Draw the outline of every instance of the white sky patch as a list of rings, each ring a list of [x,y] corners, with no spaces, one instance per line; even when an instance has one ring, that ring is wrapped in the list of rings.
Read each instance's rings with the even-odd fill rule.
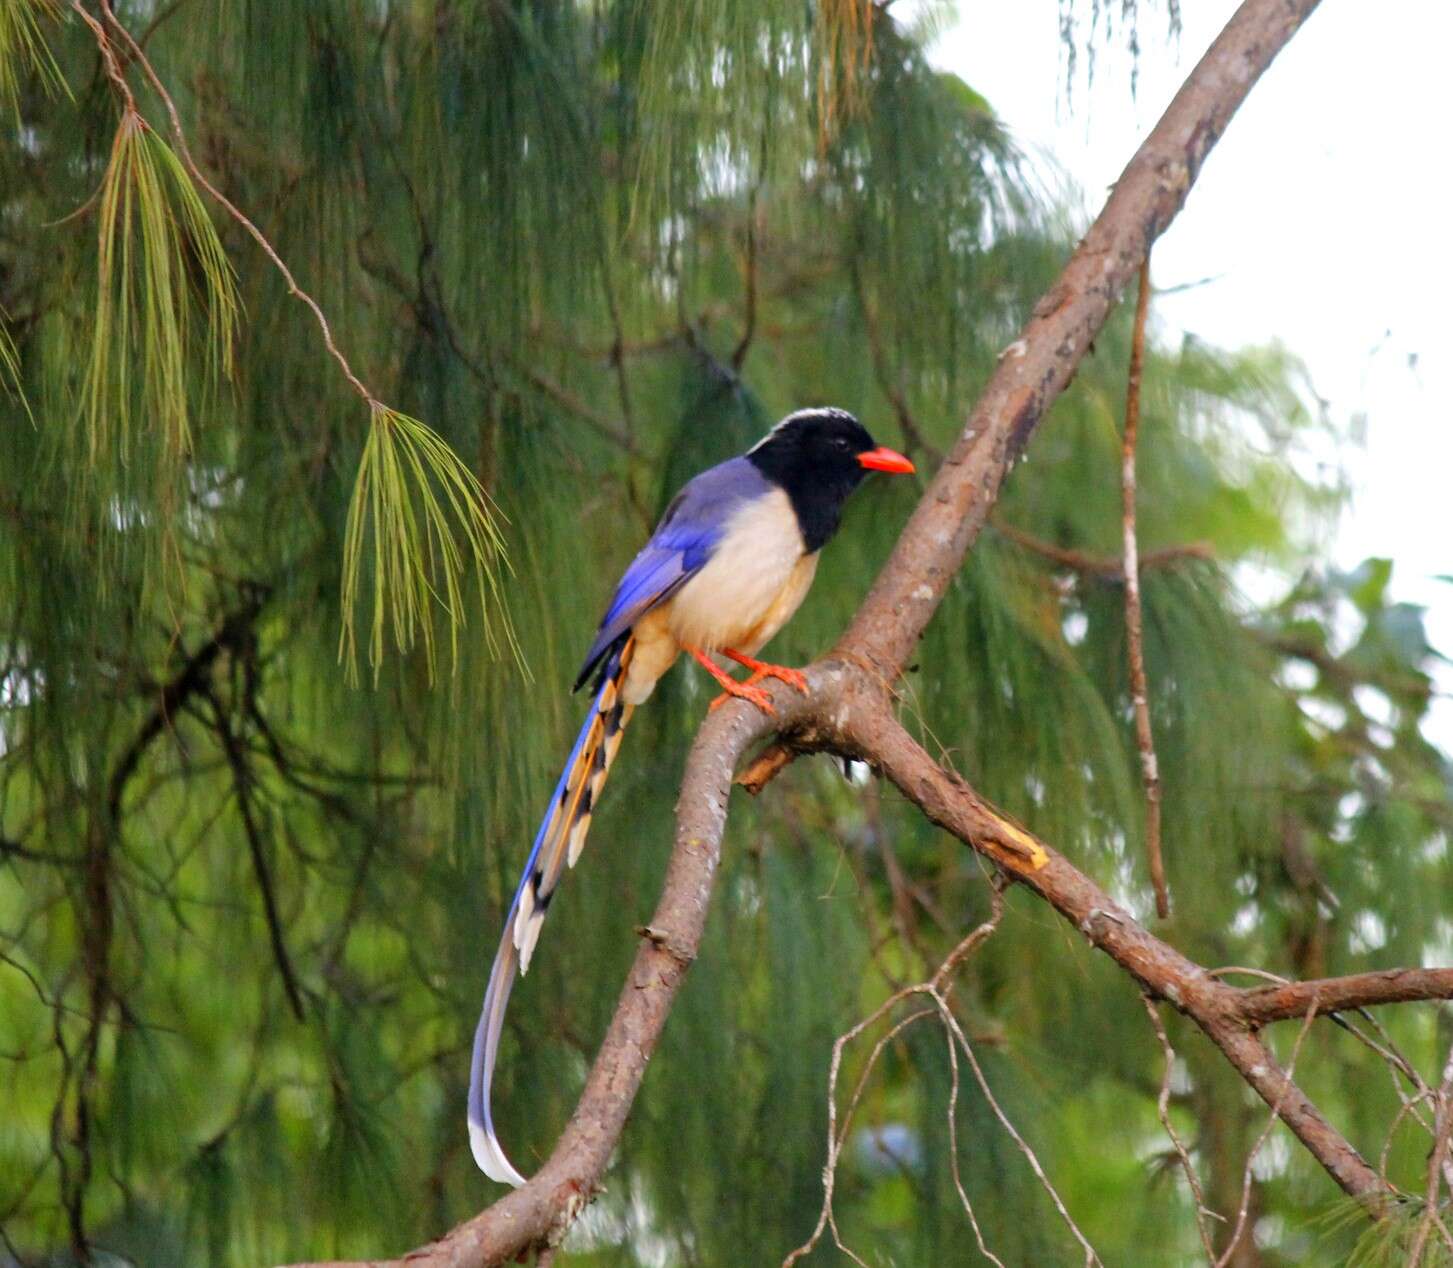
[[[1382,948],[1387,942],[1388,934],[1386,923],[1379,914],[1369,909],[1357,912],[1353,918],[1353,935],[1351,941],[1354,950],[1363,953],[1374,952]]]
[[[1279,341],[1302,359],[1333,420],[1365,430],[1366,451],[1347,455],[1355,494],[1332,547],[1334,562],[1346,568],[1373,554],[1396,561],[1390,597],[1425,606],[1433,646],[1453,654],[1453,585],[1438,578],[1453,572],[1453,504],[1446,489],[1453,469],[1453,242],[1445,225],[1453,184],[1439,138],[1446,112],[1446,50],[1453,45],[1453,4],[1446,0],[1401,0],[1394,10],[1371,4],[1323,5],[1255,87],[1210,158],[1183,211],[1154,249],[1153,278],[1158,292],[1152,310],[1159,337],[1170,343],[1188,333],[1227,349]],[[1083,189],[1086,213],[1097,211],[1105,193],[1200,56],[1237,7],[1236,0],[1203,0],[1181,5],[1184,30],[1178,43],[1167,38],[1164,14],[1144,7],[1137,97],[1130,97],[1130,56],[1118,42],[1097,52],[1093,86],[1086,84],[1083,56],[1067,108],[1062,83],[1058,0],[961,0],[959,23],[935,42],[931,59],[984,94],[1026,150],[1051,155]],[[1429,730],[1431,738],[1453,751],[1453,669],[1444,665]],[[1077,0],[1083,26],[1088,23],[1088,0]]]

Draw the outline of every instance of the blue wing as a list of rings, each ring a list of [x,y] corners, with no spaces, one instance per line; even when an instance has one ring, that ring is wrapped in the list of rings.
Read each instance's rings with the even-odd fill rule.
[[[629,631],[647,612],[665,601],[710,560],[731,517],[742,504],[769,493],[772,486],[746,457],[737,457],[705,471],[686,484],[667,509],[652,536],[627,569],[600,624],[573,689],[579,690],[612,645]]]

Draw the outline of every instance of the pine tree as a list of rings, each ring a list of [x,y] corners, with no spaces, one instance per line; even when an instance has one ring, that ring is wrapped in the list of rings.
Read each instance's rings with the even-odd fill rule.
[[[5,2],[0,11],[0,790],[0,1227],[14,1261],[227,1265],[403,1251],[480,1208],[492,1193],[470,1163],[462,1118],[469,1043],[502,912],[581,707],[565,690],[613,582],[679,483],[804,403],[845,405],[929,469],[1082,228],[1051,200],[983,97],[925,61],[925,34],[879,5],[525,0]],[[1325,559],[1346,483],[1307,457],[1347,443],[1285,350],[1168,346],[1150,327],[1141,398],[1139,509],[1145,647],[1177,947],[1195,959],[1307,978],[1446,958],[1450,765],[1422,736],[1434,661],[1417,610],[1389,600],[1390,560],[1340,574]],[[832,1042],[905,983],[922,980],[991,909],[989,871],[887,788],[819,757],[797,763],[759,800],[735,805],[708,931],[600,1197],[560,1258],[583,1264],[779,1262],[819,1218]],[[1119,475],[1131,312],[1118,313],[1035,438],[902,681],[904,725],[1139,915],[1151,911],[1137,742],[1127,682]],[[1196,1213],[1158,1119],[1162,1048],[1125,976],[1016,890],[951,998],[995,1095],[1106,1262],[1197,1263]],[[695,669],[672,673],[634,724],[592,837],[511,1012],[496,1090],[501,1125],[526,1172],[551,1150],[607,1023],[667,859],[681,764],[708,697]],[[867,1083],[834,1198],[843,1239],[870,1262],[967,1263],[962,1179],[988,1244],[1007,1264],[1076,1262],[1077,1247],[977,1084],[964,1073],[951,1141],[943,1032],[917,1026],[886,1046]],[[1179,1016],[1169,1112],[1196,1155],[1210,1207],[1231,1214],[1267,1111]],[[1428,1146],[1376,1052],[1329,1027],[1308,1033],[1298,1081],[1372,1158],[1393,1124],[1388,1177],[1421,1195]],[[917,494],[888,484],[863,491],[775,657],[804,663],[834,644],[893,544]],[[1237,1264],[1341,1262],[1366,1234],[1360,1222],[1321,1219],[1336,1191],[1296,1147],[1264,1154],[1251,1179],[1258,1233]],[[1391,1043],[1432,1079],[1448,1046],[1432,1009],[1382,1016]],[[871,1044],[848,1049],[843,1088],[865,1071]]]

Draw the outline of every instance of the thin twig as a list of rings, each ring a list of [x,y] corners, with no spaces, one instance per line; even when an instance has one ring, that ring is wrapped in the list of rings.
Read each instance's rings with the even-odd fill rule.
[[[939,967],[930,980],[930,985],[939,990],[950,984],[949,980],[953,972],[994,933],[1002,919],[1004,908],[1003,895],[1009,884],[1009,878],[1002,872],[996,870],[990,880],[990,912],[987,918],[956,945]]]
[[[1418,1268],[1438,1215],[1439,1194],[1444,1163],[1448,1159],[1450,1144],[1453,1139],[1453,1048],[1450,1049],[1443,1071],[1442,1080],[1436,1096],[1434,1145],[1429,1158],[1424,1210],[1410,1254],[1408,1268]]]
[[[923,1019],[934,1015],[934,1008],[922,1008],[901,1019],[877,1041],[856,1084],[841,1129],[837,1125],[836,1089],[845,1048],[905,998],[920,991],[922,986],[906,988],[892,995],[868,1016],[837,1038],[834,1043],[829,1072],[828,1113],[828,1154],[823,1169],[824,1196],[817,1223],[809,1239],[784,1258],[781,1268],[789,1268],[814,1249],[820,1240],[825,1229],[831,1225],[837,1247],[861,1263],[838,1237],[833,1210],[833,1198],[837,1166],[846,1134],[869,1077],[886,1046],[904,1030]]]
[[[1000,1268],[1007,1268],[1002,1262],[987,1246],[969,1198],[963,1184],[959,1165],[957,1136],[956,1113],[960,1082],[958,1055],[952,1034],[945,1029],[945,1037],[951,1069],[951,1087],[947,1115],[950,1149],[949,1153],[953,1183],[969,1221],[981,1254]]]
[[[1157,1101],[1159,1119],[1176,1152],[1193,1197],[1196,1227],[1209,1263],[1215,1264],[1216,1256],[1206,1221],[1207,1216],[1222,1218],[1206,1206],[1204,1193],[1188,1150],[1174,1126],[1169,1115],[1169,1100],[1175,1055],[1155,1002],[1149,994],[1142,992],[1142,1000],[1161,1046],[1164,1058],[1164,1072]]]
[[[1124,560],[1119,557],[1097,555],[1045,541],[996,517],[990,521],[995,532],[1014,544],[1072,571],[1103,578],[1108,581],[1121,582],[1125,574]],[[1139,555],[1138,564],[1141,572],[1187,560],[1214,560],[1214,548],[1209,542],[1193,542],[1187,544],[1162,548]]]
[[[86,10],[79,0],[71,0],[71,7],[91,30],[97,42],[106,75],[117,88],[123,99],[125,114],[140,117],[133,94],[126,80],[103,28]]]
[[[978,1062],[972,1047],[945,999],[936,986],[929,986],[928,992],[938,1005],[944,1024],[952,1033],[969,1063],[982,1094],[998,1121],[1025,1157],[1042,1187],[1046,1190],[1063,1221],[1084,1251],[1086,1267],[1103,1264],[1093,1247],[1072,1217],[1059,1194],[1045,1172],[1033,1149],[1019,1132],[996,1098]]]
[[[1143,615],[1140,591],[1136,517],[1136,453],[1140,413],[1140,393],[1144,360],[1145,329],[1150,292],[1149,257],[1141,265],[1127,384],[1126,411],[1122,456],[1122,515],[1126,626],[1131,689],[1146,804],[1146,849],[1158,916],[1165,920],[1170,915],[1170,899],[1165,877],[1161,841],[1161,785],[1149,711],[1147,679],[1143,647]]]
[[[1419,1093],[1411,1098],[1404,1096],[1402,1105],[1389,1126],[1379,1160],[1379,1174],[1390,1189],[1394,1186],[1388,1177],[1389,1156],[1399,1128],[1405,1118],[1411,1117],[1432,1135],[1432,1130],[1428,1123],[1415,1111],[1420,1101],[1433,1099],[1433,1094],[1430,1089],[1427,1093]]]
[[[209,687],[205,692],[225,754],[232,772],[236,798],[253,869],[262,901],[270,944],[291,1010],[299,1022],[305,1021],[306,1015],[302,994],[284,937],[273,884],[260,829],[256,819],[252,793],[253,775],[237,736],[215,693]]]
[[[817,1223],[809,1239],[784,1258],[782,1268],[789,1268],[816,1247],[826,1229],[831,1229],[838,1247],[860,1264],[858,1257],[841,1242],[836,1226],[833,1201],[837,1165],[854,1113],[880,1057],[887,1045],[910,1025],[949,1008],[940,990],[956,968],[994,932],[1003,916],[1004,878],[996,876],[992,886],[990,915],[961,940],[945,958],[929,980],[897,990],[868,1015],[835,1040],[829,1072],[828,1105],[828,1156],[823,1169],[824,1196]],[[841,1127],[837,1126],[836,1090],[844,1051],[847,1046],[904,1000],[927,993],[934,1001],[936,1007],[919,1009],[898,1022],[876,1042],[856,1083]],[[961,1187],[960,1192],[972,1223],[974,1214]],[[954,1082],[957,1087],[957,1068],[954,1064]]]

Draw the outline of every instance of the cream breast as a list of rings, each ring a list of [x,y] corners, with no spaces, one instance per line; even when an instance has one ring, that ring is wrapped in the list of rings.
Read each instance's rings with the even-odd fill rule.
[[[668,629],[678,644],[713,651],[728,647],[744,651],[762,644],[795,610],[811,581],[811,571],[798,568],[807,556],[797,519],[786,492],[775,487],[767,494],[744,505],[732,515],[710,561],[675,595],[669,605]],[[784,613],[784,598],[792,599]],[[760,633],[774,622],[769,634]]]

